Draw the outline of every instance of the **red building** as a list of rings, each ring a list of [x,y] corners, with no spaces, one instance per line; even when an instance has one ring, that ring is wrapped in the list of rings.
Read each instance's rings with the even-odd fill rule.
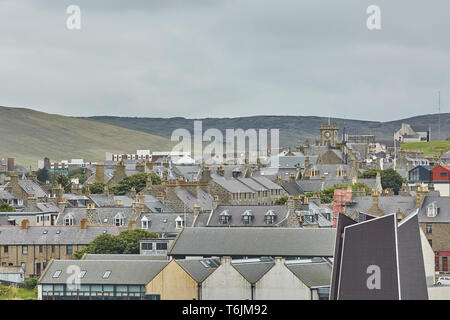
[[[352,189],[351,187],[347,189],[335,189],[334,192],[334,197],[332,206],[333,210],[333,227],[336,228],[337,220],[339,213],[344,213],[344,204],[346,204],[352,201]]]
[[[431,180],[434,182],[450,182],[450,165],[439,165],[441,166],[437,166],[431,170]]]

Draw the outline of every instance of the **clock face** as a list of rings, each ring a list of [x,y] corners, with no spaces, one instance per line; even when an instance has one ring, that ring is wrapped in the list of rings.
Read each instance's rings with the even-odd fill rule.
[[[328,138],[330,137],[330,132],[328,131],[325,132],[325,137]]]

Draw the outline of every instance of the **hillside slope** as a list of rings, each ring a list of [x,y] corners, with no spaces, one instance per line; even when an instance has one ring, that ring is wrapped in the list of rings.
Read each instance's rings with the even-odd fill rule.
[[[286,146],[293,146],[300,140],[310,139],[312,141],[319,136],[319,125],[328,123],[328,118],[323,117],[305,116],[254,116],[252,117],[228,118],[217,118],[197,119],[203,121],[203,129],[214,128],[220,129],[224,133],[226,128],[230,128],[234,129],[241,128],[245,130],[249,128],[253,128],[257,129],[264,128],[280,128],[280,144]],[[437,139],[438,125],[438,114],[425,115],[399,120],[387,122],[366,121],[332,118],[330,122],[338,124],[340,128],[346,127],[349,134],[374,134],[377,140],[392,140],[394,132],[400,128],[402,122],[408,123],[413,126],[420,126],[431,127],[432,139]],[[193,130],[194,119],[178,118],[140,118],[122,117],[96,116],[83,119],[106,123],[131,129],[164,136],[170,138],[172,131],[178,128],[185,128],[192,132]],[[441,114],[441,138],[444,139],[450,136],[450,113]]]
[[[171,145],[170,141],[162,137],[149,134],[139,131],[135,131],[99,122],[95,122],[57,115],[44,113],[28,109],[0,107],[0,156],[12,157],[16,158],[16,164],[37,167],[37,160],[47,157],[54,161],[67,160],[74,158],[82,158],[89,161],[105,160],[105,152],[134,152],[138,149],[165,150]]]

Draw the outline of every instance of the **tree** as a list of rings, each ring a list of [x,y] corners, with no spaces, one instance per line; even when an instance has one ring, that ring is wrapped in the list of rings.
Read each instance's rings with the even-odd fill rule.
[[[377,172],[380,172],[382,188],[385,189],[389,189],[387,188],[393,189],[394,193],[397,194],[401,187],[403,183],[403,179],[399,173],[390,167],[389,169],[383,170],[378,170],[374,169],[368,170],[364,172],[360,175],[360,178],[367,178],[371,179],[376,178]]]
[[[68,173],[68,177],[71,179],[74,178],[78,178],[79,180],[79,184],[84,184],[88,178],[87,174],[89,173],[87,172],[91,172],[89,169],[85,168],[77,168],[79,169],[72,170]]]
[[[90,254],[139,254],[139,246],[140,240],[144,239],[157,238],[157,234],[140,229],[135,229],[122,232],[117,236],[115,236],[108,234],[102,234],[89,243],[87,247],[74,253],[74,259],[81,259],[85,253]]]
[[[275,200],[274,204],[277,205],[283,205],[287,202],[288,198],[288,196],[285,196],[281,197],[279,199]]]
[[[9,204],[5,202],[1,203],[0,204],[0,212],[15,212],[15,211],[14,207],[13,207]]]
[[[48,170],[45,168],[41,169],[39,169],[36,176],[38,180],[42,183],[46,183],[46,182],[51,180]]]
[[[148,174],[143,172],[142,173],[138,173],[131,176],[126,177],[117,184],[111,186],[112,192],[116,195],[125,195],[127,191],[130,191],[134,186],[136,192],[140,192],[146,187],[147,177],[151,177],[153,185],[161,184],[161,180],[156,174],[152,173]]]
[[[366,195],[370,193],[371,192],[371,188],[367,185],[363,183],[359,182],[358,183],[352,184],[337,184],[331,187],[325,189],[319,192],[310,192],[305,195],[308,197],[312,197],[317,194],[319,194],[321,203],[330,203],[333,201],[334,197],[334,190],[339,189],[346,189],[350,186],[351,186],[353,191],[355,192],[362,189],[364,190]]]
[[[55,181],[63,187],[65,193],[70,193],[71,191],[71,183],[68,177],[61,174],[56,177]]]
[[[89,189],[91,194],[102,194],[104,191],[104,189],[107,185],[105,183],[101,182],[96,182],[94,183],[89,185]]]

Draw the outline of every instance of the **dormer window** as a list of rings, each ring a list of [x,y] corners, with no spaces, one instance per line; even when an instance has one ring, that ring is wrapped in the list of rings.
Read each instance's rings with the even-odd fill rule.
[[[149,225],[149,221],[147,217],[145,215],[141,220],[141,229],[148,229]]]
[[[220,224],[227,224],[229,222],[230,216],[229,212],[226,210],[222,212],[219,216]]]
[[[117,226],[124,226],[125,224],[125,219],[122,213],[119,212],[114,218],[115,224]]]
[[[275,214],[273,211],[274,210],[269,210],[265,215],[264,219],[266,224],[269,225],[274,223],[276,215]]]
[[[64,221],[64,225],[69,226],[75,225],[74,224],[74,218],[72,214],[69,214],[65,216]]]
[[[243,220],[243,224],[250,224],[250,222],[253,216],[250,210],[246,210],[242,215]]]
[[[183,219],[179,216],[175,219],[176,227],[178,229],[179,229],[183,227],[184,227],[185,224]]]
[[[436,205],[436,203],[432,202],[427,208],[427,216],[431,218],[432,218],[436,217],[440,210],[439,209]]]

